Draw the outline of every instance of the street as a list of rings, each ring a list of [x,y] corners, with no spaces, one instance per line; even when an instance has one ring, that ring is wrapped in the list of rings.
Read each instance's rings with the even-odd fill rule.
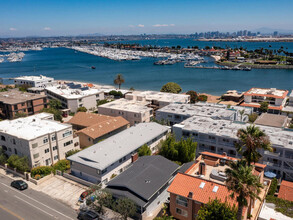
[[[76,211],[58,201],[53,199],[45,194],[41,192],[36,191],[29,188],[23,191],[20,191],[16,189],[11,187],[10,184],[13,180],[1,174],[0,175],[0,213],[1,219],[10,220],[40,220],[60,219],[64,220],[73,219],[77,219],[77,215]]]

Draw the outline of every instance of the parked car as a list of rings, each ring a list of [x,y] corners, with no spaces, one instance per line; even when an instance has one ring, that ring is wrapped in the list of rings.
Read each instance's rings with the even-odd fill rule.
[[[88,196],[94,192],[95,190],[94,189],[90,189],[90,190],[85,191],[80,195],[79,200],[81,202]]]
[[[81,220],[97,220],[99,219],[99,215],[96,213],[90,210],[86,210],[88,211],[80,211],[77,218]]]
[[[28,188],[28,184],[25,182],[21,180],[16,180],[11,182],[11,186],[19,190],[24,190]]]

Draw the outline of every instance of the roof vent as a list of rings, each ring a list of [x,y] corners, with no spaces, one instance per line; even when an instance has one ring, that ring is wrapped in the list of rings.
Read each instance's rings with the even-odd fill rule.
[[[145,183],[150,183],[152,181],[148,180],[145,180]]]
[[[212,191],[216,193],[217,192],[219,187],[218,186],[214,186],[213,190]]]
[[[203,189],[205,185],[205,182],[201,182],[200,186],[198,187],[202,189]]]

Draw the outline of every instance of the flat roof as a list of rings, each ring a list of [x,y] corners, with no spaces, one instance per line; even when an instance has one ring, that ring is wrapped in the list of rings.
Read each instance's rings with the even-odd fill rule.
[[[115,117],[99,114],[92,113],[88,112],[77,112],[67,123],[75,125],[84,127],[88,127],[102,122],[105,121],[112,119],[116,118]]]
[[[154,91],[135,91],[127,95],[127,96],[132,97],[137,97],[146,98],[146,100],[151,101],[149,100],[154,100],[166,102],[172,103],[173,102],[181,102],[186,103],[189,99],[190,95],[182,94],[178,94],[162,92]]]
[[[275,88],[251,88],[251,89],[243,94],[246,96],[263,96],[277,98],[285,98],[287,95],[289,91],[287,90],[279,90]]]
[[[237,131],[242,128],[244,129],[251,124],[247,123],[235,122],[227,120],[216,120],[208,117],[196,116],[187,119],[179,124],[176,124],[172,127],[177,127],[193,132],[197,132],[209,135],[214,135],[223,137],[227,137],[237,139]],[[269,137],[272,144],[281,146],[288,148],[293,149],[293,129],[286,129],[267,126],[259,125],[255,125],[266,133]]]
[[[120,132],[119,133],[108,138],[67,158],[68,160],[82,164],[86,166],[92,167],[96,169],[102,170],[106,168],[120,159],[132,152],[136,150],[141,146],[152,140],[163,133],[168,131],[168,128],[154,122],[148,123],[142,123],[138,124]]]
[[[45,95],[32,93],[26,92],[22,92],[17,89],[13,89],[8,91],[2,92],[0,94],[0,102],[2,102],[6,104],[15,104],[22,103],[28,101],[37,99],[46,98],[47,96]]]
[[[132,112],[141,113],[152,110],[152,108],[145,106],[150,103],[146,101],[140,101],[128,100],[123,98],[98,106],[98,109],[101,108],[115,109],[116,110],[127,111]]]
[[[3,133],[23,139],[27,140],[31,140],[47,134],[68,128],[71,128],[71,125],[59,123],[59,122],[52,120],[45,119],[53,115],[52,114],[46,113],[41,113],[39,114],[38,114],[22,118],[20,118],[12,120],[5,120],[0,122],[0,132]]]
[[[54,80],[54,78],[41,75],[39,76],[24,76],[16,77],[13,79],[20,80],[33,81],[37,81],[50,80]]]
[[[262,125],[274,127],[278,127],[280,128],[285,127],[288,120],[288,117],[284,115],[271,114],[267,113],[263,113],[256,119],[257,120],[253,123],[257,125]]]
[[[73,85],[77,85],[75,89],[73,86],[71,87],[67,84],[63,84],[59,85],[52,85],[48,87],[47,87],[44,89],[53,93],[61,96],[67,99],[76,99],[92,95],[103,93],[104,92],[98,89],[91,88],[85,85],[81,84],[75,84]]]

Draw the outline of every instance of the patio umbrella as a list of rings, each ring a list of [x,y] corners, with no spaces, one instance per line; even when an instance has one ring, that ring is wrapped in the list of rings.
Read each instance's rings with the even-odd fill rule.
[[[270,171],[268,171],[264,173],[265,176],[269,178],[275,178],[277,175],[274,173]]]

